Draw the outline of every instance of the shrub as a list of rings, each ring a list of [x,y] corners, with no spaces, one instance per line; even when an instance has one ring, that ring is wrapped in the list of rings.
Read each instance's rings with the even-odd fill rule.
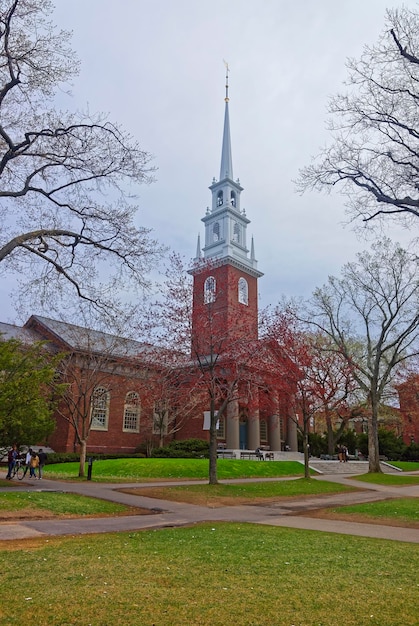
[[[401,460],[406,461],[419,461],[419,444],[412,443],[408,446],[406,446],[401,456]]]
[[[50,464],[53,463],[59,463],[78,462],[80,459],[80,453],[49,453],[47,462]],[[125,454],[114,454],[92,453],[87,452],[86,457],[87,461],[90,457],[94,460],[116,459],[125,458],[142,458],[146,455],[139,453]]]
[[[196,438],[180,441],[173,441],[161,448],[156,448],[152,450],[151,455],[153,457],[168,458],[209,458],[209,442]]]

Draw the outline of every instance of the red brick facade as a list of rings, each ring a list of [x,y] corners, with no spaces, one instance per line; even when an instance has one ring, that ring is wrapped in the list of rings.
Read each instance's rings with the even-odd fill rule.
[[[415,375],[410,377],[407,381],[398,387],[399,400],[400,404],[400,412],[403,424],[402,428],[403,432],[403,440],[408,446],[412,443],[419,444],[419,375]]]

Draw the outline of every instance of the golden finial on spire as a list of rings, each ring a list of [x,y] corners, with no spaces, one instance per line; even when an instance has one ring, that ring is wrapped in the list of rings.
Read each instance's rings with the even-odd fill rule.
[[[225,87],[226,91],[225,102],[227,102],[229,101],[228,92],[228,80],[229,66],[227,62],[223,59],[224,64],[226,68],[226,82]]]

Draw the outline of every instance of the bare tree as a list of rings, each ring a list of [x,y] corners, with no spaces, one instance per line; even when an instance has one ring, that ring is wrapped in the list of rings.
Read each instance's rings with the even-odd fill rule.
[[[110,123],[104,115],[78,112],[63,112],[54,108],[54,95],[57,88],[63,89],[78,72],[79,64],[69,46],[70,33],[56,29],[49,20],[52,4],[47,0],[3,0],[0,10],[0,257],[3,271],[15,271],[29,278],[29,284],[35,289],[38,302],[56,299],[61,291],[71,286],[73,293],[104,308],[116,286],[129,280],[131,288],[146,285],[145,275],[158,252],[158,247],[150,237],[148,229],[136,226],[134,218],[137,208],[130,200],[128,186],[150,182],[149,154],[141,149],[136,141],[115,124]]]
[[[386,28],[378,43],[372,47],[366,46],[360,60],[349,59],[347,63],[349,73],[347,92],[336,95],[330,102],[329,111],[331,118],[329,126],[333,142],[324,148],[312,165],[305,168],[300,172],[298,185],[301,192],[309,189],[330,190],[336,185],[347,198],[347,206],[353,218],[360,218],[365,222],[376,221],[380,218],[400,218],[407,224],[419,216],[418,176],[419,172],[418,142],[419,138],[418,110],[419,94],[419,12],[404,7],[386,12]]]
[[[219,304],[224,294],[233,293],[232,279],[226,281],[217,293],[218,298],[198,299],[196,290],[194,303],[192,282],[180,256],[172,255],[162,291],[162,298],[152,309],[150,328],[154,328],[153,335],[160,346],[164,345],[177,359],[179,383],[196,398],[198,408],[209,410],[210,417],[209,430],[209,484],[217,484],[217,423],[220,418],[225,417],[229,406],[240,401],[252,404],[252,391],[257,395],[268,388],[277,390],[277,382],[282,371],[278,366],[278,352],[271,349],[268,339],[261,342],[249,328],[254,322],[257,330],[257,320],[248,320],[237,311],[232,313],[227,324],[225,307]],[[212,263],[200,262],[192,271],[205,277],[211,273]]]
[[[401,364],[419,353],[419,262],[417,256],[386,240],[374,245],[372,252],[359,253],[357,261],[344,266],[341,278],[330,277],[327,285],[316,290],[310,303],[306,321],[326,334],[334,344],[336,352],[347,361],[368,405],[369,472],[380,472],[378,437],[378,421],[380,406]]]
[[[57,333],[66,352],[58,368],[60,379],[67,387],[57,410],[59,418],[69,423],[74,434],[74,444],[80,455],[79,476],[84,476],[88,442],[92,430],[107,430],[110,410],[110,400],[117,401],[129,400],[128,411],[132,419],[139,420],[139,402],[144,396],[149,384],[149,369],[143,365],[143,358],[147,359],[148,347],[128,338],[70,324],[52,321],[57,327]]]

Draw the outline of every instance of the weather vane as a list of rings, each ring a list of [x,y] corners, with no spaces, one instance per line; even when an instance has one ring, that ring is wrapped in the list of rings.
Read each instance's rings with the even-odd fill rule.
[[[225,86],[226,90],[225,102],[227,102],[229,101],[228,92],[228,79],[229,67],[228,62],[227,62],[223,59],[224,64],[226,69],[226,82]]]

